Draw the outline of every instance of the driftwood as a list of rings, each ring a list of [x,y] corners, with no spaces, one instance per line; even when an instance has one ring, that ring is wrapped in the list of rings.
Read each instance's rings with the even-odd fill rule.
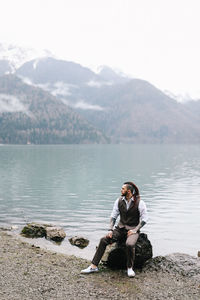
[[[114,243],[112,244],[107,246],[105,253],[101,260],[103,264],[105,264],[111,268],[119,269],[123,269],[126,268],[126,255],[125,244]],[[148,239],[147,235],[144,233],[140,233],[138,240],[135,247],[135,258],[134,267],[139,268],[141,268],[148,259],[152,258],[152,247],[151,243]]]

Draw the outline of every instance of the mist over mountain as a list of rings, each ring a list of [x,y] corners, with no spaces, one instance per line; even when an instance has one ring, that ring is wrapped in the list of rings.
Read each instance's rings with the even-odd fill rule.
[[[184,105],[186,109],[192,113],[192,115],[194,115],[199,121],[200,123],[200,100],[194,101],[195,100],[192,100],[185,102]]]
[[[96,126],[111,137],[113,142],[132,143],[196,143],[200,142],[200,124],[198,116],[193,111],[188,109],[183,105],[168,97],[152,85],[145,81],[135,79],[130,81],[124,85],[119,86],[115,89],[114,87],[107,87],[106,92],[104,89],[104,101],[102,101],[102,95],[96,98],[94,103],[96,104],[100,102],[104,108],[101,112],[82,111],[82,114]]]
[[[72,115],[74,115],[93,130],[97,129],[99,139],[92,142],[108,142],[105,136],[109,137],[109,140],[114,143],[200,143],[200,118],[199,101],[190,101],[186,103],[182,103],[178,102],[168,95],[164,93],[145,80],[131,78],[121,73],[117,72],[106,66],[102,67],[98,74],[88,68],[84,67],[79,64],[46,56],[47,57],[37,58],[26,62],[16,69],[15,74],[21,79],[17,89],[12,87],[12,96],[18,97],[22,92],[24,99],[28,97],[26,93],[34,94],[37,89],[37,100],[34,105],[41,118],[46,117],[53,118],[52,110],[60,110],[57,119],[63,119],[62,111],[67,110]],[[9,64],[4,60],[0,62],[0,73],[9,72]],[[46,105],[55,102],[51,109],[45,110],[46,106],[40,104],[45,99]],[[75,142],[87,142],[86,138],[81,139],[78,135]],[[9,87],[4,93],[2,82],[0,92],[5,94],[9,93]],[[21,114],[21,120],[28,117],[26,113]],[[13,115],[13,112],[4,112],[4,118],[6,114]],[[23,102],[23,105],[27,108],[27,104]],[[15,82],[19,79],[13,77]],[[68,142],[73,142],[71,137]],[[64,139],[61,143],[67,142]],[[78,127],[82,127],[81,122]],[[32,90],[27,91],[28,87]],[[26,90],[24,95],[22,91]]]
[[[131,79],[122,77],[107,67],[103,67],[99,75],[89,69],[81,66],[81,65],[73,62],[69,62],[62,60],[58,60],[50,57],[40,59],[36,59],[26,63],[16,70],[16,75],[20,77],[24,82],[41,88],[62,99],[64,103],[76,109],[81,108],[81,109],[98,110],[102,110],[100,103],[94,104],[97,93],[102,93],[105,87],[114,85],[118,83],[123,83],[128,81]]]
[[[25,144],[29,143],[38,144],[56,144],[89,143],[107,143],[109,140],[99,131],[92,126],[83,118],[69,107],[64,104],[59,100],[47,92],[39,88],[24,84],[19,78],[13,75],[8,75],[0,77],[0,143],[17,144]]]
[[[106,135],[110,137],[112,142],[119,143],[196,143],[200,142],[200,126],[198,117],[194,110],[188,109],[183,104],[179,103],[146,81],[138,79],[133,79],[119,74],[107,67],[105,67],[97,74],[82,66],[71,62],[60,61],[50,58],[38,62],[34,61],[27,63],[17,70],[17,74],[24,78],[28,78],[35,84],[42,85],[66,104],[72,107],[87,120],[102,131]]]

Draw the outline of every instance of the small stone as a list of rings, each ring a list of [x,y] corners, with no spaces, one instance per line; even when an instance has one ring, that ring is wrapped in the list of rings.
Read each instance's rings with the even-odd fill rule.
[[[0,227],[0,230],[3,231],[11,231],[11,227]]]
[[[16,225],[12,225],[11,228],[11,230],[17,230],[18,228],[18,226]]]
[[[59,242],[63,240],[66,236],[66,234],[64,230],[60,227],[46,227],[46,237],[54,241]]]
[[[69,241],[71,244],[80,248],[84,248],[87,247],[88,243],[89,245],[89,240],[83,237],[73,236],[75,237],[70,238]]]

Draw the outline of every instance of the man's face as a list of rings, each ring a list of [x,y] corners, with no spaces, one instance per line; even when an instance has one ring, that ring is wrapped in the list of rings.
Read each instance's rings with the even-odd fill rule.
[[[126,185],[123,185],[121,189],[121,194],[122,196],[126,196],[127,194],[127,189]]]

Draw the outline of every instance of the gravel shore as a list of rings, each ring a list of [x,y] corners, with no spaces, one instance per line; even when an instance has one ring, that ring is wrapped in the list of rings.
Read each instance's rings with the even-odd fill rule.
[[[48,300],[77,299],[154,299],[160,300],[165,299],[185,300],[184,299],[200,300],[200,278],[199,274],[194,276],[183,274],[166,269],[163,272],[162,268],[155,269],[149,268],[145,268],[141,271],[136,269],[136,278],[128,278],[124,270],[114,271],[108,269],[104,267],[100,267],[100,273],[85,275],[80,274],[80,270],[88,266],[89,262],[74,256],[69,256],[45,250],[30,244],[24,242],[15,236],[11,235],[4,231],[0,231],[0,300],[36,300],[44,299]]]

